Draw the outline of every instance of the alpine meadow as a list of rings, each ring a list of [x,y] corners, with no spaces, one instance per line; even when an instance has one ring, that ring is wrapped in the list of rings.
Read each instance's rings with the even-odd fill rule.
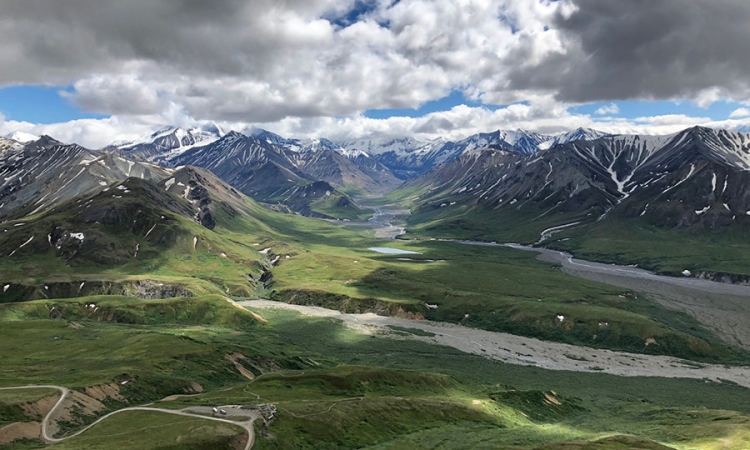
[[[627,2],[612,0],[362,0],[76,1],[0,2],[0,60],[0,294],[0,450],[271,450],[626,450],[745,450],[750,448],[750,80],[750,4],[742,0]]]

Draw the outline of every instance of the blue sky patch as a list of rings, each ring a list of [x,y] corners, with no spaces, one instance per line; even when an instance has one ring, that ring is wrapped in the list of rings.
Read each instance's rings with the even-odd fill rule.
[[[12,86],[0,88],[0,112],[5,116],[6,120],[25,121],[37,124],[50,124],[86,118],[106,118],[106,115],[94,114],[83,111],[58,93],[63,88],[50,86]]]
[[[371,0],[356,0],[352,9],[342,15],[333,17],[325,17],[329,22],[337,26],[344,28],[356,23],[364,16],[376,10],[378,6],[377,1]]]
[[[618,117],[631,120],[635,118],[668,115],[683,115],[693,117],[707,117],[717,121],[727,119],[731,112],[743,106],[737,103],[722,101],[716,102],[707,108],[703,108],[689,101],[617,101],[615,102],[604,102],[587,104],[571,108],[570,111],[575,114],[582,114],[594,117]],[[602,115],[595,114],[600,109],[613,103],[619,107],[619,113]]]
[[[484,107],[490,110],[497,110],[503,106],[484,105],[480,102],[467,100],[462,93],[458,91],[453,91],[450,95],[438,100],[428,102],[418,108],[383,109],[373,110],[369,110],[364,113],[365,117],[376,119],[383,119],[394,116],[405,117],[421,117],[434,112],[451,110],[454,106],[465,105],[471,107]]]

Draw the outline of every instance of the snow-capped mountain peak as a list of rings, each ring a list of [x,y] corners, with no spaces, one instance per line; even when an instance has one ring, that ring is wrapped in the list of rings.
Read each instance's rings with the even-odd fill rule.
[[[41,137],[32,134],[21,131],[16,131],[3,136],[7,139],[22,143],[27,143],[35,141]]]
[[[117,152],[130,158],[141,160],[155,161],[173,157],[196,146],[209,144],[216,141],[225,135],[224,131],[215,124],[187,129],[175,127],[167,127],[135,141],[113,145]]]
[[[585,141],[594,140],[608,135],[609,134],[597,130],[585,128],[579,128],[572,131],[556,135],[550,137],[539,145],[539,150],[546,150],[555,146],[558,145],[576,141]]]

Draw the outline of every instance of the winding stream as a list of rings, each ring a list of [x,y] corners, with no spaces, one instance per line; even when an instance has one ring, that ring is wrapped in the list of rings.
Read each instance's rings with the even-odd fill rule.
[[[453,241],[467,245],[506,247],[522,251],[537,252],[539,260],[561,265],[564,272],[573,276],[631,290],[645,294],[651,299],[665,307],[687,313],[729,344],[750,350],[750,286],[729,284],[700,279],[663,276],[635,267],[606,264],[577,259],[568,253],[542,248],[509,243],[492,243],[472,241]]]
[[[631,290],[645,294],[654,301],[667,308],[684,312],[701,323],[727,343],[750,350],[750,286],[737,285],[687,277],[673,277],[658,275],[640,268],[599,263],[578,259],[566,253],[539,247],[532,247],[511,243],[501,243],[458,240],[442,240],[461,244],[510,248],[521,251],[537,252],[539,260],[561,265],[563,272],[573,276]],[[374,229],[377,237],[381,239],[392,240],[405,233],[405,224],[398,222],[399,216],[407,216],[409,211],[387,206],[377,207],[375,215],[367,222],[360,225]]]
[[[410,215],[410,210],[391,206],[376,206],[368,205],[369,199],[356,199],[357,203],[366,208],[372,208],[375,214],[368,221],[360,222],[330,220],[329,222],[342,225],[369,228],[374,231],[376,238],[384,240],[395,240],[397,237],[406,233],[405,224],[399,222],[398,217]]]

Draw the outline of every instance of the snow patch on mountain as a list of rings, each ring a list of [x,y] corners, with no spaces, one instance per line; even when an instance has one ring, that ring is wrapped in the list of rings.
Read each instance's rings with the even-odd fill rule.
[[[22,143],[27,143],[37,141],[40,137],[32,134],[21,131],[16,131],[6,135],[3,137]]]

